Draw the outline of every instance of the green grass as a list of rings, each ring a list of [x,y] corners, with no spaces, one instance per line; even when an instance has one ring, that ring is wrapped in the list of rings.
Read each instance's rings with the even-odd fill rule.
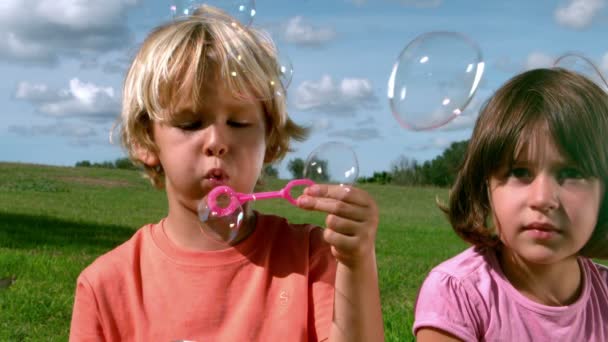
[[[99,255],[128,239],[136,229],[147,223],[156,222],[166,214],[166,203],[164,193],[156,190],[135,171],[0,163],[0,279],[16,277],[11,287],[0,289],[0,341],[65,341],[68,337],[75,283],[77,275]],[[380,210],[380,224],[377,239],[377,248],[381,293],[387,341],[399,341],[412,340],[413,304],[419,286],[429,270],[438,263],[464,249],[466,245],[457,238],[435,204],[435,197],[446,198],[448,190],[435,188],[415,188],[373,185],[363,185],[377,200]],[[256,202],[254,207],[262,212],[279,214],[294,222],[307,222],[323,225],[324,215],[297,210],[285,201],[272,200]],[[267,189],[277,189],[282,185],[275,181],[267,184]]]

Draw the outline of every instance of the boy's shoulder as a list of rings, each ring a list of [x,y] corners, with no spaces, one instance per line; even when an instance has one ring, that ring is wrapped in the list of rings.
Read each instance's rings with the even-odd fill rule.
[[[130,239],[115,247],[111,250],[99,256],[88,266],[81,272],[81,277],[85,277],[92,282],[96,282],[105,278],[113,278],[120,275],[120,270],[126,269],[120,266],[128,264],[132,264],[134,260],[138,258],[147,233],[155,224],[148,224],[138,229]]]

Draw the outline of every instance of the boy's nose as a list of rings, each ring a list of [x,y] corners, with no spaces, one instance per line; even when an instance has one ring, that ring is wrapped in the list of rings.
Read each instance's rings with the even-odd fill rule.
[[[226,154],[228,147],[224,136],[221,131],[221,128],[212,125],[207,128],[205,143],[204,148],[204,152],[206,156],[214,156],[218,157]]]
[[[529,203],[532,208],[544,212],[556,209],[559,205],[559,184],[553,177],[543,174],[539,174],[534,179],[530,185],[529,198]]]

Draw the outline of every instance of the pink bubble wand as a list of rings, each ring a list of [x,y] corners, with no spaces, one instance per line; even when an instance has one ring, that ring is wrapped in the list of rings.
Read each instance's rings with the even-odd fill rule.
[[[210,191],[207,198],[207,205],[213,214],[214,216],[221,217],[232,214],[238,207],[247,202],[253,200],[271,199],[278,198],[283,198],[289,201],[292,205],[297,205],[296,200],[292,197],[291,192],[292,188],[299,186],[311,186],[315,184],[311,179],[296,179],[287,183],[285,187],[277,191],[263,192],[247,194],[243,193],[238,193],[228,186],[218,186]],[[230,201],[226,207],[223,207],[218,204],[218,197],[225,195],[229,197]]]

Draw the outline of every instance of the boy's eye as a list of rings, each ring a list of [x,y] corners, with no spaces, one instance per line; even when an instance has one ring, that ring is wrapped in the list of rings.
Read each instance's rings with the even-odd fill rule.
[[[243,122],[231,120],[229,120],[228,123],[229,126],[237,128],[242,128],[250,126],[251,124],[247,122]]]
[[[202,121],[191,121],[193,122],[188,122],[177,124],[176,127],[182,130],[189,131],[196,130],[201,128],[203,124]]]

